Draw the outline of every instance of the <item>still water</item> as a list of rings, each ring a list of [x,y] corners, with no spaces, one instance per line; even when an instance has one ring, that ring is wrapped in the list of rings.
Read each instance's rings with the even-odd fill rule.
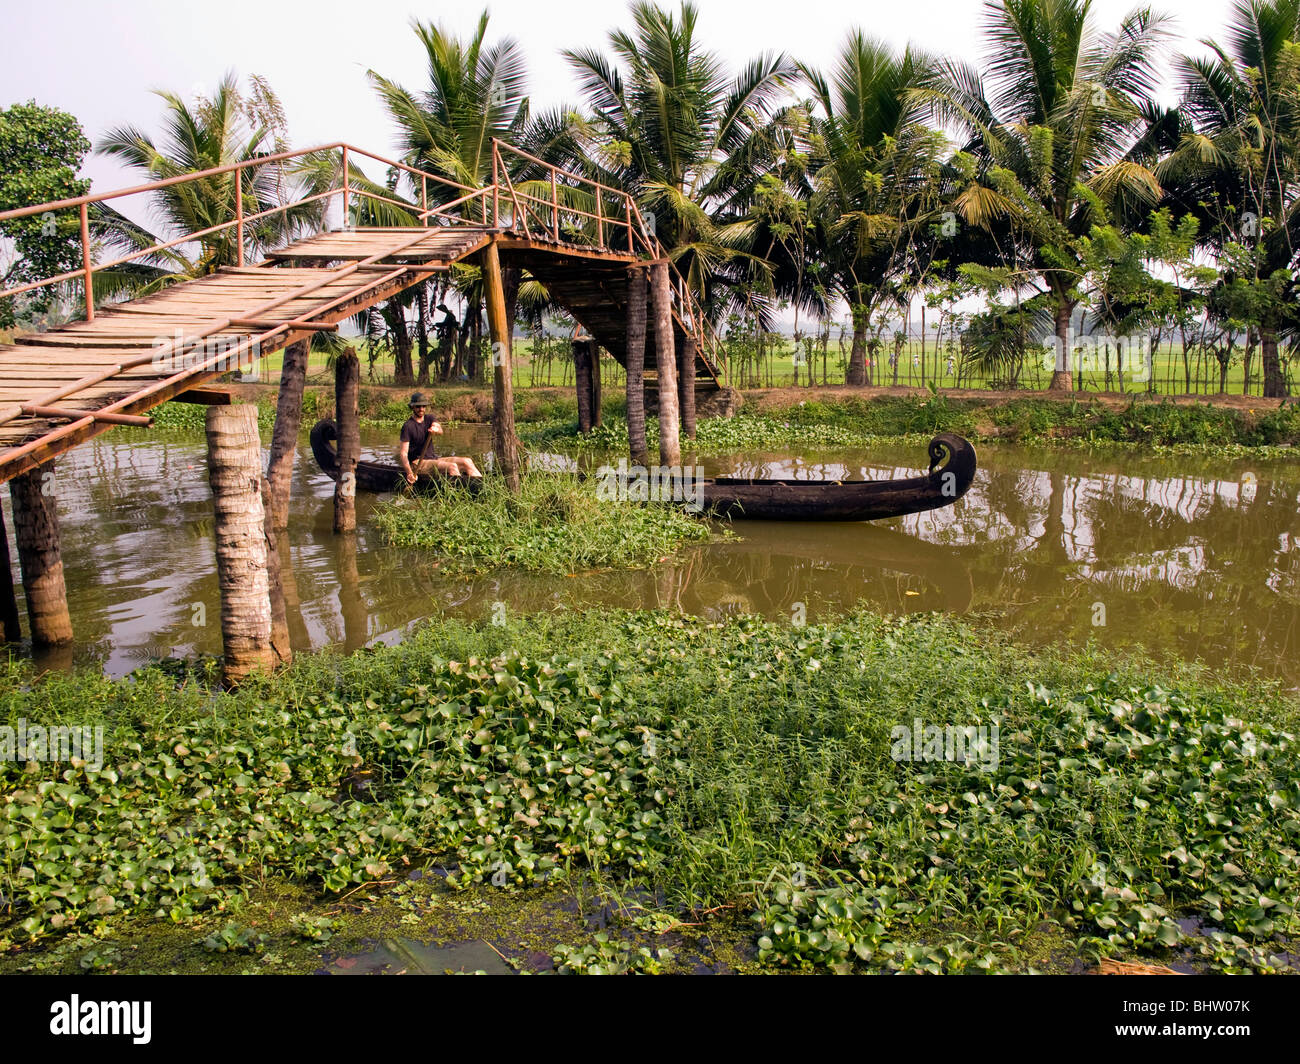
[[[944,610],[967,614],[1035,643],[1080,643],[1090,638],[1118,650],[1140,645],[1159,657],[1199,658],[1218,669],[1255,668],[1294,687],[1300,681],[1299,472],[1293,462],[1173,457],[981,445],[979,473],[968,495],[950,508],[874,524],[736,522],[738,539],[699,545],[652,570],[543,576],[506,572],[475,576],[447,576],[427,553],[387,547],[367,525],[374,497],[359,496],[357,550],[331,532],[333,482],[316,470],[304,434],[294,474],[291,526],[280,542],[294,649],[398,641],[409,626],[436,615],[488,620],[496,602],[515,614],[603,605],[674,608],[712,619],[750,612],[817,621],[860,603],[891,613]],[[105,435],[60,460],[56,479],[76,646],[42,659],[50,667],[94,662],[118,676],[154,658],[221,652],[211,504],[202,437],[122,431]],[[706,474],[887,478],[916,474],[925,449],[891,445],[865,452],[836,450],[808,460],[796,454],[751,454],[703,459]],[[449,431],[447,447],[480,456],[489,444],[485,426]],[[363,451],[387,453],[387,432],[364,429]]]

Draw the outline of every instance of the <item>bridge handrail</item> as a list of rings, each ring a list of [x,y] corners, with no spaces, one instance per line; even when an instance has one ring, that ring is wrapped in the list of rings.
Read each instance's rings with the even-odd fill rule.
[[[638,242],[651,259],[668,258],[630,193],[542,160],[534,155],[494,138],[492,142],[492,184],[476,188],[341,141],[281,152],[126,187],[1,211],[0,222],[73,208],[80,210],[81,268],[0,290],[0,299],[81,278],[85,297],[85,320],[94,321],[94,274],[232,228],[236,229],[236,265],[244,266],[246,225],[306,204],[341,197],[344,228],[349,228],[349,207],[353,196],[383,202],[411,212],[417,223],[427,227],[435,217],[464,223],[467,218],[449,213],[478,199],[481,225],[504,229],[501,199],[510,199],[510,227],[521,226],[530,239],[529,214],[559,242],[561,215],[595,221],[595,247],[609,251],[607,235],[626,230],[628,254],[636,255]],[[244,181],[234,181],[234,218],[102,263],[92,263],[89,206],[186,183],[333,151],[342,151],[341,184],[301,199],[277,205],[246,216],[243,211]],[[686,333],[698,338],[702,356],[717,369],[726,365],[725,350],[677,268],[670,262],[676,306],[673,312]],[[398,169],[420,180],[420,202],[418,206],[352,184],[352,154]],[[549,201],[517,188],[501,155],[504,151],[542,168],[549,178],[551,197]],[[591,189],[595,212],[559,202],[560,178]],[[431,208],[428,194],[430,181],[463,194]],[[614,200],[615,211],[605,214],[605,197]],[[537,207],[550,208],[549,226],[547,216]]]

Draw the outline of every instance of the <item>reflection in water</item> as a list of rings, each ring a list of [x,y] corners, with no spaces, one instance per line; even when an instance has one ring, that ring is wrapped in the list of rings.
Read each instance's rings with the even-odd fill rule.
[[[294,649],[396,641],[413,622],[441,614],[486,620],[499,600],[514,614],[608,604],[637,608],[668,607],[716,619],[743,612],[793,617],[801,604],[810,623],[860,603],[894,613],[924,610],[973,611],[1033,642],[1098,640],[1119,649],[1141,643],[1156,654],[1251,666],[1294,683],[1300,678],[1300,587],[1297,583],[1299,474],[1290,463],[1107,455],[983,446],[980,471],[970,492],[953,507],[873,525],[736,522],[737,539],[696,547],[654,569],[557,577],[504,572],[475,576],[447,576],[427,553],[385,547],[367,523],[374,497],[358,498],[359,533],[344,538],[331,533],[331,482],[316,471],[304,440],[296,467],[291,529],[278,540]],[[221,652],[210,494],[202,440],[117,431],[82,447],[60,462],[56,481],[79,660],[99,660],[114,675],[126,672],[152,657]],[[823,460],[764,454],[703,460],[707,473],[830,479],[894,478],[919,473],[924,448],[889,445],[867,453],[840,451]],[[451,446],[476,455],[487,448],[486,429],[449,432]],[[386,434],[367,430],[364,445],[385,450]],[[1095,626],[1098,602],[1104,607],[1105,627]]]

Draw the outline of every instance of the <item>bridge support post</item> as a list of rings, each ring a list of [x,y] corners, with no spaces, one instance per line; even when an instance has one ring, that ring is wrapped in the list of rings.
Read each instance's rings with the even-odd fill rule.
[[[681,465],[675,343],[672,318],[671,293],[668,264],[666,260],[653,263],[650,273],[650,300],[654,316],[660,446],[659,465],[671,467]]]
[[[288,623],[287,600],[285,595],[281,557],[277,543],[279,534],[272,528],[270,505],[270,486],[266,476],[261,476],[260,481],[260,490],[263,506],[263,523],[266,539],[268,592],[271,610],[271,645],[277,664],[286,665],[292,661],[292,647]]]
[[[55,495],[52,490],[53,462],[12,478],[10,486],[16,540],[33,644],[44,646],[58,646],[72,642],[73,634],[67,600]]]
[[[644,466],[648,464],[644,386],[644,369],[647,316],[647,269],[637,264],[629,268],[628,275],[626,370],[627,419],[629,432],[630,456],[632,464]]]
[[[335,360],[335,418],[337,426],[337,449],[339,474],[334,493],[334,518],[333,529],[335,533],[353,532],[356,528],[356,471],[360,448],[358,412],[360,369],[357,354],[350,348]]]
[[[226,407],[209,406],[206,417],[209,475],[214,501],[217,570],[221,596],[221,620],[224,656],[222,674],[223,686],[235,686],[256,669],[270,670],[273,665],[272,616],[267,565],[267,540],[261,486],[261,454],[256,405],[243,404]]]
[[[583,434],[589,433],[593,426],[593,418],[592,403],[593,399],[591,353],[589,341],[579,339],[572,342],[572,347],[578,414],[579,431]]]
[[[266,475],[271,487],[271,507],[272,527],[277,530],[287,528],[294,457],[301,423],[302,403],[309,352],[308,341],[301,341],[285,347],[277,400],[277,409]]]
[[[600,348],[596,340],[589,340],[588,344],[591,387],[591,396],[592,418],[593,427],[599,427],[603,425],[602,406],[603,393],[601,377]]]
[[[11,643],[20,641],[22,637],[13,579],[11,558],[8,542],[8,534],[2,511],[0,511],[0,623],[2,627],[4,642]]]
[[[493,238],[480,255],[492,353],[493,375],[493,449],[496,463],[505,478],[508,490],[517,496],[520,489],[519,444],[515,429],[511,353],[512,325],[507,312],[504,284],[497,242]]]
[[[678,371],[679,399],[682,435],[693,440],[696,435],[695,382],[695,361],[696,353],[694,340],[687,335],[680,346]]]

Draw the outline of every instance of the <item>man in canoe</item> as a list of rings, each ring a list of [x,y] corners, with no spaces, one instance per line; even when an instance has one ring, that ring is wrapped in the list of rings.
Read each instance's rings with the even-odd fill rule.
[[[409,405],[413,415],[402,425],[399,445],[396,454],[408,483],[414,484],[418,475],[438,471],[446,475],[479,478],[483,475],[469,457],[441,457],[430,449],[431,436],[443,433],[442,425],[428,412],[428,401],[423,393],[417,392],[411,396]]]

